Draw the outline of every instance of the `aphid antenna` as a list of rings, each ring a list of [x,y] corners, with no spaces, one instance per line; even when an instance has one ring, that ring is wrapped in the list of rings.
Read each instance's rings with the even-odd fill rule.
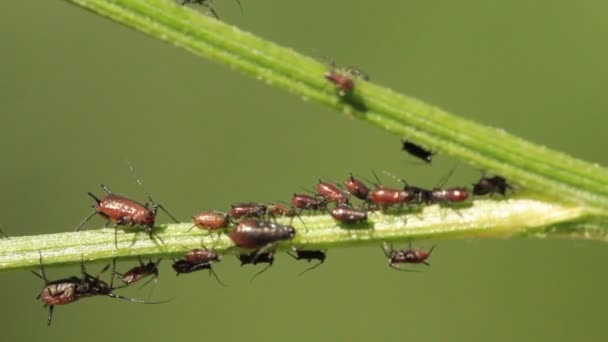
[[[376,186],[378,187],[382,187],[382,183],[379,178],[377,174],[376,174],[374,170],[371,170],[372,175],[373,173],[375,180],[376,178],[377,183],[371,182],[372,183]]]
[[[0,225],[0,234],[6,238],[6,239],[10,239],[8,235],[1,229],[5,227],[1,224]]]
[[[213,15],[216,19],[220,20],[220,19],[216,12],[210,4],[206,3],[209,0],[182,0],[181,6],[182,5],[183,6],[187,3],[195,3],[207,8]]]
[[[303,191],[308,194],[316,197],[317,196],[319,195],[309,189],[305,187],[300,185],[299,188]],[[295,193],[294,194],[295,196]]]
[[[240,0],[236,0],[237,3],[240,9],[240,12],[242,16],[243,14],[243,8],[241,3]]]
[[[156,213],[158,208],[159,208],[172,219],[175,221],[173,222],[179,223],[179,221],[170,213],[168,211],[164,206],[154,201],[151,195],[146,189],[144,186],[143,182],[136,172],[131,162],[127,159],[127,163],[131,173],[134,178],[136,182],[141,188],[147,196],[148,199],[152,205],[152,210]]]
[[[94,211],[90,214],[78,224],[75,230],[75,232],[78,232],[86,222],[88,222],[96,213],[97,215],[97,211]]]
[[[396,181],[402,183],[406,186],[410,186],[409,185],[403,178],[399,178],[394,175],[391,173],[385,170],[383,170],[383,173],[388,176],[392,178]]]
[[[162,301],[145,301],[132,298],[123,296],[112,292],[111,292],[106,295],[112,298],[125,300],[130,302],[142,304],[163,304],[169,302],[170,302],[176,298],[174,297],[170,298],[170,299]]]
[[[458,167],[459,166],[459,162],[455,162],[457,163],[452,168],[448,174],[441,179],[439,181],[436,187],[437,188],[442,188],[445,184],[451,177],[455,171]]]

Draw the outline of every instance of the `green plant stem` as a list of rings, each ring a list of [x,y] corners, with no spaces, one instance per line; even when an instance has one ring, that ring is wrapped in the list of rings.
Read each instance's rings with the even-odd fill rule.
[[[301,55],[292,50],[262,39],[200,13],[171,0],[67,0],[126,25],[226,65],[305,98],[337,109],[378,126],[396,135],[403,136],[438,151],[468,162],[473,166],[497,173],[529,190],[555,200],[579,205],[603,215],[608,214],[608,170],[597,165],[591,164],[531,143],[495,128],[487,127],[453,115],[417,100],[362,80],[357,81],[354,93],[340,98],[333,85],[326,81],[323,76],[328,67],[313,59]]]
[[[292,222],[297,231],[296,237],[292,245],[309,249],[323,249],[331,247],[362,245],[379,245],[382,240],[404,242],[409,240],[499,237],[519,236],[556,237],[573,235],[578,238],[607,240],[607,231],[601,226],[606,222],[595,222],[580,208],[527,199],[511,199],[507,200],[478,200],[468,208],[442,208],[437,205],[427,207],[420,212],[408,214],[385,214],[378,212],[370,213],[369,223],[350,226],[339,225],[328,215],[302,217],[305,225],[296,219]],[[0,240],[0,270],[21,269],[35,267],[39,264],[39,251],[43,256],[45,266],[79,262],[81,258],[85,261],[135,257],[179,257],[188,250],[203,245],[225,253],[233,244],[227,235],[209,234],[198,229],[189,230],[191,223],[157,226],[157,232],[165,244],[154,242],[144,233],[118,232],[118,249],[114,242],[114,229],[102,229],[89,231],[18,237]],[[290,246],[290,242],[282,242],[278,249],[285,249]],[[288,223],[287,219],[281,219],[278,223]]]

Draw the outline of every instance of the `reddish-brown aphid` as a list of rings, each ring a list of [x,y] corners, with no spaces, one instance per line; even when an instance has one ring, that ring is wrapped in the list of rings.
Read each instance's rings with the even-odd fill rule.
[[[265,216],[267,211],[266,205],[259,203],[238,203],[232,205],[229,214],[230,217],[234,219],[238,219],[246,217],[252,217],[261,218]]]
[[[113,276],[110,285],[99,279],[100,275],[109,268],[109,264],[101,270],[97,276],[93,276],[87,273],[83,261],[81,263],[81,267],[82,279],[74,276],[53,281],[49,281],[46,276],[42,262],[42,255],[40,255],[40,263],[41,275],[33,270],[32,273],[43,280],[45,285],[37,298],[44,302],[44,307],[49,307],[49,312],[47,324],[50,325],[52,321],[54,305],[63,305],[72,303],[82,298],[94,296],[107,296],[113,298],[125,300],[132,302],[144,304],[158,304],[166,302],[148,302],[126,297],[113,293],[114,288],[113,285]],[[115,269],[111,272],[115,273]]]
[[[347,204],[349,201],[348,194],[344,192],[334,185],[330,183],[319,180],[315,188],[318,194],[325,198],[327,202],[333,202],[337,204]]]
[[[238,246],[244,248],[265,250],[282,240],[290,240],[294,238],[296,234],[296,231],[294,227],[257,219],[242,219],[239,223],[229,234],[230,239]]]
[[[189,230],[195,227],[206,230],[210,231],[219,229],[227,227],[230,223],[230,218],[228,214],[222,212],[216,211],[206,211],[195,214],[192,218],[194,225]]]
[[[374,204],[385,209],[390,206],[395,205],[401,206],[405,203],[411,202],[414,197],[411,192],[399,189],[385,187],[378,184],[369,194],[369,200]]]
[[[467,189],[463,187],[456,187],[452,188],[445,189],[439,188],[434,188],[432,191],[432,201],[435,203],[444,203],[448,202],[453,203],[462,202],[467,200],[469,196],[469,193]]]
[[[325,78],[329,81],[333,83],[339,91],[340,95],[344,96],[352,91],[354,87],[354,81],[351,75],[335,72],[337,71],[330,70],[325,73]]]
[[[215,251],[204,248],[205,249],[195,249],[191,250],[185,255],[184,260],[191,264],[209,263],[214,262],[220,262],[221,258]]]
[[[253,275],[249,282],[252,282],[258,276],[266,271],[270,267],[273,265],[275,259],[274,256],[274,252],[259,253],[259,251],[254,251],[250,253],[242,253],[237,255],[237,257],[241,263],[241,267],[248,264],[255,265],[263,263],[269,264],[265,268]]]
[[[417,249],[415,250],[411,248],[411,241],[407,249],[401,250],[395,250],[393,246],[384,241],[382,245],[382,248],[385,254],[389,259],[387,264],[391,267],[401,271],[412,272],[416,272],[416,271],[405,269],[400,267],[399,264],[407,264],[405,263],[414,264],[424,264],[427,266],[431,265],[426,261],[430,256],[435,246],[432,246],[428,252],[422,249]]]
[[[115,244],[117,247],[117,231],[119,226],[128,226],[128,228],[132,228],[143,229],[153,240],[155,236],[162,241],[159,236],[154,233],[153,229],[158,208],[161,209],[176,222],[179,222],[161,205],[154,202],[148,193],[148,197],[152,205],[152,209],[148,208],[148,204],[143,205],[124,196],[112,193],[109,188],[102,184],[101,186],[108,194],[100,199],[90,192],[88,193],[96,202],[93,212],[80,223],[76,229],[77,232],[93,215],[98,214],[108,219],[108,222],[115,222]]]
[[[320,262],[310,267],[299,274],[300,276],[309,271],[323,264],[326,258],[326,251],[318,250],[308,250],[298,249],[295,247],[293,245],[291,249],[294,254],[287,252],[287,254],[297,260],[306,260],[309,264],[313,260],[317,260]]]
[[[214,251],[206,249],[193,249],[186,254],[183,259],[178,260],[173,262],[172,267],[178,274],[176,275],[190,273],[206,269],[209,270],[210,275],[213,275],[222,286],[226,286],[219,278],[212,268],[212,263],[221,261],[221,257]]]
[[[348,206],[343,205],[339,205],[334,209],[330,213],[333,218],[342,223],[349,224],[361,223],[367,221],[367,211]]]
[[[158,265],[162,259],[158,259],[155,263],[150,259],[148,263],[144,263],[140,256],[139,259],[139,265],[132,268],[123,274],[115,272],[126,285],[131,285],[139,281],[144,278],[149,276],[153,276],[152,278],[142,285],[142,287],[146,285],[151,281],[154,281],[154,287],[158,280],[159,272]]]
[[[304,210],[321,211],[325,211],[327,207],[327,200],[324,198],[317,198],[304,194],[293,194],[291,201],[292,205],[300,210],[300,214]]]
[[[364,201],[368,201],[368,197],[371,190],[361,181],[355,178],[351,173],[349,177],[343,182],[348,192],[359,199]]]

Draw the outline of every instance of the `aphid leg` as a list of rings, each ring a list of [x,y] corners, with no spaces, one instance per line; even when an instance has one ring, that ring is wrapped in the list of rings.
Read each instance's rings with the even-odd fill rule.
[[[394,250],[393,246],[388,243],[387,241],[383,241],[381,246],[384,253],[387,258],[390,258],[392,253]]]
[[[275,249],[273,248],[276,247],[276,243],[269,243],[267,244],[256,251],[254,256],[251,261],[252,264],[255,264],[257,261],[260,255],[271,249]]]
[[[49,313],[48,317],[47,326],[50,326],[52,321],[54,306],[55,305],[50,305],[49,308]]]
[[[223,282],[220,279],[216,273],[212,268],[210,264],[209,269],[209,274],[210,276],[213,275],[219,284],[220,284],[225,287],[227,287],[227,285]]]
[[[75,230],[77,232],[81,229],[84,224],[88,221],[96,214],[97,214],[97,211],[93,211],[92,213],[87,216],[84,220],[79,223]],[[5,234],[3,233],[2,233],[3,235]]]
[[[250,279],[250,283],[253,283],[254,279],[260,275],[261,274],[265,272],[268,268],[272,266],[272,263],[269,263],[265,268],[258,272]]]
[[[106,185],[102,184],[101,185],[102,189],[107,193],[111,195],[113,194],[112,192]],[[89,194],[95,198],[92,194],[89,193]],[[99,203],[99,200],[96,201]]]
[[[417,270],[413,270],[402,268],[396,264],[395,264],[390,261],[389,262],[388,264],[389,266],[390,267],[400,271],[407,272],[420,272]]]

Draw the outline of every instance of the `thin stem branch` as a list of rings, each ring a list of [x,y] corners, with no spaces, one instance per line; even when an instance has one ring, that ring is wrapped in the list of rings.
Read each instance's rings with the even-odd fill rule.
[[[298,232],[291,244],[309,249],[360,245],[379,245],[381,240],[402,241],[425,239],[439,239],[501,237],[526,235],[540,237],[574,235],[579,238],[607,240],[607,231],[601,226],[606,222],[594,222],[587,213],[579,208],[527,199],[511,199],[507,200],[479,200],[467,208],[447,208],[436,205],[428,207],[419,212],[408,214],[384,214],[379,212],[371,213],[367,224],[348,226],[338,224],[328,215],[302,217],[305,225],[297,220],[292,221]],[[39,261],[39,251],[43,254],[45,265],[53,265],[79,262],[82,258],[86,261],[140,256],[145,257],[178,257],[188,250],[203,245],[225,253],[233,244],[226,235],[208,234],[197,229],[187,232],[192,223],[162,225],[156,229],[165,244],[153,241],[144,233],[126,233],[119,230],[117,249],[114,243],[114,229],[103,229],[80,232],[18,237],[0,240],[0,270],[21,269],[35,267]],[[286,249],[291,243],[282,243],[278,249]],[[285,218],[278,222],[289,223]]]
[[[305,98],[339,110],[380,127],[399,136],[404,136],[433,149],[465,161],[476,167],[495,172],[531,191],[545,195],[553,200],[576,204],[604,215],[608,214],[608,170],[601,167],[531,143],[507,133],[503,130],[481,125],[448,113],[438,108],[380,86],[359,80],[353,93],[345,97],[340,97],[333,86],[322,77],[328,67],[311,58],[301,55],[290,49],[260,38],[183,6],[172,0],[67,0],[126,25],[226,65]]]

